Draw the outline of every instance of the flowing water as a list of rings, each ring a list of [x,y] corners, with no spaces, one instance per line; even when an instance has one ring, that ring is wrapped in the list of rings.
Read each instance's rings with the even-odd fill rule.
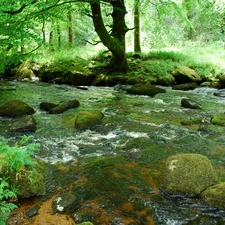
[[[225,224],[225,211],[206,206],[198,199],[183,198],[179,196],[172,197],[159,192],[157,180],[150,188],[142,179],[148,179],[147,175],[160,180],[160,171],[164,161],[168,156],[178,153],[199,153],[205,155],[209,158],[223,181],[225,177],[225,144],[224,127],[216,126],[210,123],[212,116],[225,112],[225,99],[212,95],[217,90],[208,88],[198,88],[192,91],[183,92],[165,88],[167,92],[153,97],[129,95],[125,92],[126,86],[108,87],[88,87],[87,90],[65,85],[54,85],[39,83],[26,83],[10,82],[3,85],[0,91],[0,104],[10,99],[21,99],[36,110],[34,116],[37,122],[37,129],[32,140],[41,144],[41,149],[35,153],[35,157],[45,161],[51,166],[58,162],[70,165],[71,162],[84,162],[91,167],[86,169],[86,175],[94,170],[101,175],[102,179],[108,179],[105,173],[110,169],[117,173],[129,174],[125,167],[129,170],[136,170],[137,178],[132,174],[132,185],[141,190],[139,194],[133,191],[126,200],[131,203],[138,200],[142,207],[142,214],[137,218],[126,210],[120,210],[124,213],[113,213],[115,202],[109,199],[102,200],[101,207],[114,218],[105,224],[147,224],[170,225],[199,224]],[[94,110],[101,110],[104,114],[103,122],[91,130],[79,131],[74,128],[74,119],[79,111]],[[39,104],[44,101],[57,103],[74,99],[80,100],[80,106],[75,109],[71,109],[61,114],[49,114],[39,109]],[[24,135],[20,133],[12,133],[5,131],[12,119],[1,117],[0,134],[10,140],[15,142]],[[195,124],[187,126],[182,126],[180,121],[187,118],[192,119],[199,118],[208,123],[207,131],[199,131],[199,125]],[[186,109],[181,107],[181,98],[189,98],[198,102],[202,105],[203,110]],[[124,218],[132,217],[132,222],[126,223]],[[115,189],[111,185],[110,181],[105,181],[109,183],[108,189],[113,188],[111,195]],[[101,187],[96,195],[100,198],[101,192]],[[146,218],[141,220],[144,209]],[[81,189],[76,189],[75,193],[81,193]],[[117,190],[123,190],[121,183]],[[127,178],[126,182],[130,182],[131,178]],[[126,159],[120,162],[121,158]]]

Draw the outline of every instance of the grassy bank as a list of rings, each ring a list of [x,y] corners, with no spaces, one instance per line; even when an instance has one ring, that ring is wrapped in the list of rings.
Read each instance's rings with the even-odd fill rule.
[[[213,79],[220,75],[224,73],[225,69],[225,51],[223,42],[219,42],[210,44],[195,42],[190,42],[182,45],[182,47],[173,47],[162,49],[143,49],[142,55],[142,59],[132,59],[132,52],[128,52],[127,56],[131,59],[128,61],[135,62],[135,66],[132,68],[131,75],[140,75],[145,76],[150,73],[151,74],[160,77],[170,74],[175,68],[181,65],[188,66],[198,71],[198,73],[210,79]],[[94,66],[104,66],[107,62],[103,53],[106,49],[102,47],[90,46],[86,46],[84,47],[77,47],[73,49],[60,50],[52,52],[44,53],[40,53],[33,56],[33,60],[38,63],[43,64],[50,64],[54,62],[70,61],[74,61],[76,63],[77,69],[83,71],[85,67],[87,70],[91,62],[95,61]]]

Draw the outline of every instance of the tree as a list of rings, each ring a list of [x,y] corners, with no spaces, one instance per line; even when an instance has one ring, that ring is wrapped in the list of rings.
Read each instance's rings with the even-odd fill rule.
[[[12,0],[14,4],[9,3],[4,5],[4,7],[1,7],[1,11],[0,13],[9,18],[21,17],[23,19],[27,18],[28,19],[32,19],[40,17],[43,17],[43,13],[46,13],[51,10],[61,7],[71,6],[72,3],[76,3],[79,1],[88,2],[91,8],[91,13],[90,17],[92,18],[95,29],[99,37],[102,42],[109,50],[112,54],[111,60],[108,66],[109,71],[113,71],[126,72],[129,68],[125,52],[125,35],[128,30],[125,23],[125,18],[126,10],[124,0],[118,0],[112,1],[108,0],[104,0],[104,2],[112,6],[112,14],[111,12],[112,19],[112,30],[110,31],[107,30],[102,17],[101,10],[101,4],[100,0],[91,0],[65,1],[55,0],[43,1],[31,0],[24,3],[21,1]]]
[[[134,0],[134,52],[138,52],[137,53],[141,52],[140,35],[140,1],[138,0]]]

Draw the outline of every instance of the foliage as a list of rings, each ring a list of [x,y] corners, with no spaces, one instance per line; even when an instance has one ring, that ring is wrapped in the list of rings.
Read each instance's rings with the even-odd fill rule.
[[[5,221],[7,217],[11,210],[12,210],[18,207],[15,204],[6,202],[7,199],[10,198],[15,198],[16,196],[17,190],[9,185],[6,178],[0,178],[0,224],[5,224]]]
[[[14,172],[18,175],[24,167],[32,167],[36,164],[35,163],[31,158],[31,157],[33,153],[38,147],[38,145],[34,143],[29,143],[31,136],[26,136],[26,135],[18,142],[17,142],[12,146],[8,145],[7,141],[3,139],[0,142],[0,154],[4,156],[1,160],[1,162],[2,166],[6,168],[10,172]]]
[[[13,145],[9,145],[8,141],[2,137],[0,137],[0,165],[1,163],[0,172],[1,177],[0,180],[0,222],[4,222],[6,219],[10,211],[16,208],[16,204],[8,203],[5,201],[10,198],[15,198],[18,192],[18,190],[14,187],[9,184],[8,180],[10,176],[14,176],[14,179],[19,179],[20,174],[26,170],[28,174],[28,178],[32,183],[33,177],[37,175],[34,172],[34,168],[35,162],[31,158],[32,154],[38,147],[38,145],[34,143],[29,143],[31,136],[25,136],[21,140]]]

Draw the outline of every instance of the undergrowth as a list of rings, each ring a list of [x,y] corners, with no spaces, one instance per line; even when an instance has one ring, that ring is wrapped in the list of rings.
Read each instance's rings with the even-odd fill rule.
[[[35,175],[34,166],[37,163],[31,158],[34,152],[34,151],[38,149],[38,144],[32,143],[28,143],[32,136],[24,136],[20,141],[15,143],[14,145],[10,145],[6,139],[0,136],[0,174],[1,178],[0,179],[0,225],[5,224],[6,219],[11,210],[17,207],[16,205],[7,201],[7,200],[12,198],[16,198],[18,192],[17,188],[8,182],[9,177],[14,177],[15,180],[19,179],[20,175],[26,171],[29,179],[31,183]]]

